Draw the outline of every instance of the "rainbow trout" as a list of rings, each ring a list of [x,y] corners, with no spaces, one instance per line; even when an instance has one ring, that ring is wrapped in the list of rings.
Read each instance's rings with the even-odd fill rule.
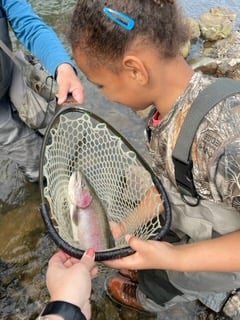
[[[95,251],[100,251],[105,250],[114,246],[114,241],[109,225],[106,213],[100,201],[95,193],[81,173],[76,171],[71,174],[68,186],[68,193],[70,210],[71,224],[72,222],[73,239],[79,243],[81,249],[84,250],[91,247],[95,249]]]

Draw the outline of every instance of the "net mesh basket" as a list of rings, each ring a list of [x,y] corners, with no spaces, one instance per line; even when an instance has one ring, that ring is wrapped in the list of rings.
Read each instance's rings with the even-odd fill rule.
[[[42,171],[43,197],[48,203],[51,222],[62,239],[72,247],[83,249],[82,245],[74,240],[69,212],[68,185],[72,172],[79,171],[85,176],[105,210],[109,222],[122,223],[125,232],[115,241],[115,249],[126,247],[124,234],[131,233],[143,239],[155,238],[162,226],[162,219],[159,213],[162,209],[160,202],[161,195],[157,192],[152,179],[152,174],[144,166],[138,155],[124,139],[116,133],[114,129],[85,111],[75,111],[71,110],[61,114],[54,120],[45,137],[45,146],[42,151]],[[142,214],[137,213],[141,204]]]

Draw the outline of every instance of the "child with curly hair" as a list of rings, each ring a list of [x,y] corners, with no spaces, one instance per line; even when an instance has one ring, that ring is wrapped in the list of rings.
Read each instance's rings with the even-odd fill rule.
[[[104,1],[86,0],[78,0],[72,19],[70,38],[75,60],[79,67],[91,82],[97,85],[110,100],[123,104],[136,111],[143,110],[151,105],[155,107],[147,126],[147,144],[154,161],[154,170],[168,191],[173,211],[173,218],[171,230],[174,239],[162,241],[146,241],[127,235],[128,243],[136,252],[130,256],[105,262],[110,267],[118,269],[138,270],[134,280],[129,272],[129,278],[118,275],[110,277],[106,283],[107,293],[113,300],[140,310],[158,312],[180,302],[199,300],[216,312],[220,310],[230,292],[240,286],[240,255],[238,254],[240,237],[240,181],[239,177],[240,157],[240,93],[232,94],[215,105],[204,117],[195,134],[191,150],[192,167],[191,172],[198,201],[194,204],[181,194],[175,174],[177,170],[172,154],[180,131],[193,102],[204,89],[217,80],[213,77],[193,71],[181,54],[181,49],[189,38],[188,25],[176,1],[164,0],[108,0]]]

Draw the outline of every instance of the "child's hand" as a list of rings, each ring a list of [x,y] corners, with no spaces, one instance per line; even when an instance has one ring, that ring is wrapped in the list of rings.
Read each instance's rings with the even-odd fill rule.
[[[204,240],[197,242],[182,244],[176,244],[174,245],[163,241],[143,240],[133,236],[126,235],[126,240],[135,253],[129,256],[104,262],[105,265],[112,268],[121,269],[139,270],[144,269],[154,269],[173,270],[183,272],[232,272],[239,272],[240,268],[240,262],[239,255],[235,255],[238,249],[240,238],[240,232],[236,231],[217,238]]]
[[[127,244],[136,252],[129,256],[118,259],[107,261],[103,263],[110,268],[120,269],[124,268],[125,269],[135,270],[146,269],[157,269],[155,268],[164,269],[173,269],[177,260],[177,253],[174,246],[166,242],[158,241],[146,240],[142,240],[138,238],[133,236],[127,235],[125,240],[129,243]]]

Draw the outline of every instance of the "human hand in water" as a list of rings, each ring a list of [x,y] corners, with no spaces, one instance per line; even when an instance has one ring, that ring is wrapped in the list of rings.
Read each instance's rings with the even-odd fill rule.
[[[46,278],[47,285],[49,292],[51,301],[55,301],[59,300],[68,302],[78,306],[87,319],[90,319],[91,310],[89,301],[91,290],[91,280],[95,275],[96,277],[97,269],[94,262],[95,254],[93,249],[88,249],[80,260],[72,257],[60,251],[53,255],[49,262]]]
[[[84,90],[82,85],[74,69],[71,65],[67,63],[63,63],[58,66],[57,71],[57,75],[56,79],[58,86],[58,91],[57,95],[58,99],[58,104],[63,104],[67,99],[69,94],[71,94],[73,99],[78,103],[83,103],[84,99]]]

